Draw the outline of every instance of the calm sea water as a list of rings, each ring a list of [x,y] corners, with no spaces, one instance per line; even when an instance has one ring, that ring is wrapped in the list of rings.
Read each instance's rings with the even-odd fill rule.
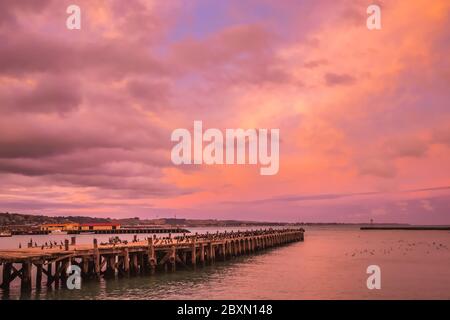
[[[8,294],[2,293],[4,299],[17,299],[21,298],[34,299],[143,299],[450,299],[450,231],[360,231],[358,227],[339,226],[337,227],[306,227],[305,241],[276,248],[260,253],[235,259],[192,271],[180,270],[174,273],[159,273],[154,276],[144,276],[127,279],[103,280],[99,282],[84,282],[81,290],[60,289],[48,291],[44,289],[38,293],[33,291],[31,295],[21,297],[16,284]],[[381,290],[368,290],[366,284],[367,277],[366,270],[369,265],[378,265],[381,269]],[[0,238],[0,248],[16,247],[21,240],[24,245],[30,237]],[[77,236],[77,243],[92,242],[92,236]],[[216,231],[211,229],[191,229],[195,232]],[[34,237],[38,243],[48,241],[43,238]],[[68,236],[53,236],[57,239],[61,240]],[[122,237],[131,239],[133,235],[121,235]],[[110,236],[104,236],[105,240]]]

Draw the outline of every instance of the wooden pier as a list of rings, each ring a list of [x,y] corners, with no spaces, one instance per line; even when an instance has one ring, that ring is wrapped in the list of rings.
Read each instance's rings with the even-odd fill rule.
[[[154,235],[144,241],[134,241],[130,243],[99,244],[95,238],[92,245],[77,245],[74,236],[70,244],[66,239],[63,247],[39,247],[0,251],[0,263],[2,278],[1,288],[5,291],[9,290],[11,284],[17,277],[20,281],[21,292],[31,292],[33,287],[40,291],[43,285],[55,289],[67,285],[68,271],[71,265],[79,266],[82,280],[119,277],[126,277],[142,274],[153,274],[158,271],[173,272],[180,268],[193,269],[200,265],[210,264],[218,260],[224,260],[292,242],[304,240],[304,229],[269,229],[263,230],[187,235],[172,237],[158,238]]]

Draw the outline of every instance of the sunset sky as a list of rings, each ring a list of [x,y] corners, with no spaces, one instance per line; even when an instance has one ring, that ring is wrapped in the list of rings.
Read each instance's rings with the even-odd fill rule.
[[[424,224],[450,224],[450,0],[375,1],[382,9],[382,29],[369,31],[366,26],[368,0],[314,1],[287,0],[173,1],[103,0],[1,0],[0,10],[0,211],[55,215],[85,215],[101,217],[166,217],[230,219],[274,221],[401,222]],[[171,132],[177,128],[193,129],[193,120],[202,120],[204,128],[280,128],[280,168],[277,175],[261,176],[258,165],[174,166],[171,161]],[[68,30],[66,7],[72,3],[81,7],[81,30]]]

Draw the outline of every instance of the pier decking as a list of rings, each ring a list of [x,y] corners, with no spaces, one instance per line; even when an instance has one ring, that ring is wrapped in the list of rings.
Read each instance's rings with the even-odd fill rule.
[[[267,230],[231,232],[159,238],[155,235],[145,241],[136,241],[125,244],[99,244],[95,238],[93,244],[76,245],[74,237],[69,245],[69,240],[65,240],[64,246],[48,247],[39,247],[0,251],[0,265],[2,269],[2,290],[9,290],[11,282],[16,278],[20,278],[20,287],[22,292],[30,292],[34,286],[37,290],[44,286],[58,288],[67,284],[69,266],[74,265],[80,267],[82,279],[96,279],[120,276],[126,277],[141,274],[152,274],[158,271],[176,271],[178,267],[191,269],[218,260],[223,260],[292,242],[304,240],[304,229],[270,229]]]

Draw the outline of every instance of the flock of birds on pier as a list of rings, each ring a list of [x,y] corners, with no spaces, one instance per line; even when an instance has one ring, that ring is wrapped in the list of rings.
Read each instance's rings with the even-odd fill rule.
[[[253,236],[271,234],[277,231],[287,231],[284,229],[274,229],[270,228],[266,229],[241,231],[233,232],[235,231],[227,232],[228,231],[212,233],[206,232],[206,234],[198,234],[197,232],[193,235],[187,235],[184,232],[182,236],[172,237],[170,232],[168,236],[160,237],[153,235],[152,239],[154,245],[191,243],[195,239],[196,241],[207,240],[209,241],[214,240],[233,239],[248,236]],[[31,239],[28,243],[28,248],[42,248],[40,250],[57,248],[62,249],[65,247],[64,241],[56,242],[58,241],[48,241],[39,245]],[[121,239],[117,236],[109,238],[108,242],[101,242],[100,245],[103,246],[110,245],[114,246],[119,245],[126,245],[129,243],[137,243],[142,241],[135,235],[131,241]],[[19,249],[23,248],[22,247],[21,243],[19,243]],[[145,237],[144,240],[148,241],[149,237]],[[301,229],[299,230],[303,231],[305,230]]]
[[[43,244],[39,245],[31,239],[30,238],[30,242],[28,244],[28,248],[39,248],[40,246],[41,250],[42,250],[50,248],[50,249],[54,248],[58,248],[62,249],[64,247],[64,243],[65,242],[61,241],[59,243],[56,241],[50,241],[46,242]],[[19,244],[19,249],[23,248],[22,247],[22,245],[20,242]]]
[[[240,237],[261,235],[273,233],[278,230],[270,228],[271,229],[266,229],[247,231],[241,231],[233,232],[235,231],[227,232],[227,231],[220,233],[218,230],[216,233],[212,233],[206,232],[206,234],[200,234],[196,233],[193,235],[187,235],[184,232],[182,236],[172,237],[170,233],[167,237],[156,237],[156,235],[153,235],[153,245],[162,244],[174,244],[191,243],[195,239],[196,241],[203,240],[211,241],[212,240],[218,240],[240,238]],[[101,243],[100,245],[107,245],[126,244],[129,242],[125,240],[123,241],[117,236],[109,239],[109,242],[105,243]],[[131,243],[136,243],[141,241],[136,235]],[[150,238],[147,237],[143,239],[146,241]]]

